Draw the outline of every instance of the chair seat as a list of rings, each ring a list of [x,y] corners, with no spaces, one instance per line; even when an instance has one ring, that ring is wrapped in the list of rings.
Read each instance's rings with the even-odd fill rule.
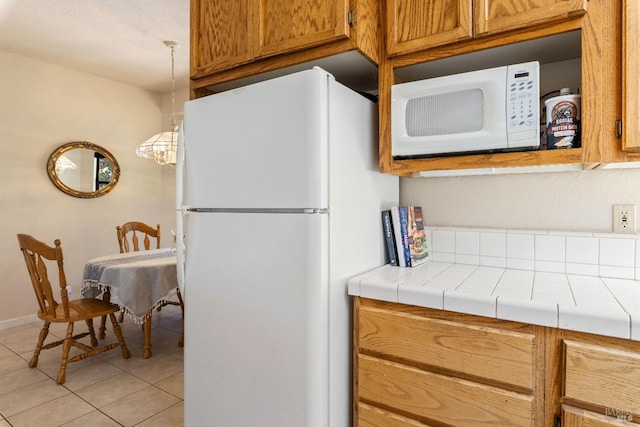
[[[80,321],[94,318],[100,316],[105,316],[120,310],[119,306],[99,299],[89,298],[69,300],[69,317],[65,317],[63,305],[57,305],[55,312],[55,316],[38,311],[38,317],[43,320],[54,323],[66,323],[74,321]]]

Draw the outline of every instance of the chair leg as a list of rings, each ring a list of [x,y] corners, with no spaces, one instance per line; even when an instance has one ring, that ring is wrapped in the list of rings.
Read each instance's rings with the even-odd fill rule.
[[[121,328],[119,324],[116,320],[115,314],[110,314],[110,320],[112,324],[114,331],[119,343],[122,350],[122,355],[124,359],[130,358],[130,352],[126,345],[123,337]]]
[[[98,345],[98,341],[96,337],[93,325],[93,319],[87,319],[86,322],[89,332],[91,339],[91,345],[92,347],[96,347]]]
[[[66,376],[66,367],[68,360],[68,356],[72,345],[73,339],[73,334],[74,326],[73,322],[69,322],[68,324],[66,336],[64,340],[63,347],[63,352],[60,366],[56,382],[60,384],[64,383]]]
[[[184,319],[184,304],[180,291],[179,287],[177,290],[177,295],[179,302],[183,319]]]
[[[104,339],[105,338],[106,324],[106,316],[102,316],[101,319],[100,323],[98,336],[100,339]]]
[[[183,347],[184,345],[184,331],[183,331],[179,340],[179,344],[178,342],[179,347]]]
[[[39,334],[39,338],[33,355],[28,365],[31,368],[36,367],[38,362],[39,355],[42,349],[45,340],[48,334],[49,330],[50,322],[45,321],[41,330]]]

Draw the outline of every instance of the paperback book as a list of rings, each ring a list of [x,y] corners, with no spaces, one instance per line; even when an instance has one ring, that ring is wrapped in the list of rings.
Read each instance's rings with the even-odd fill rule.
[[[421,206],[393,206],[388,210],[382,211],[382,222],[385,239],[385,242],[390,264],[395,266],[408,267],[416,266],[421,264],[428,260],[428,252],[426,234]]]

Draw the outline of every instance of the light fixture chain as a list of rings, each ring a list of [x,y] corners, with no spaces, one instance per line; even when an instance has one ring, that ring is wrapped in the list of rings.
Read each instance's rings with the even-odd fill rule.
[[[171,97],[172,105],[171,130],[174,131],[176,130],[175,119],[175,74],[174,67],[175,69],[174,49],[174,45],[170,46],[171,50],[171,56],[172,72],[171,77],[172,75],[172,84]]]

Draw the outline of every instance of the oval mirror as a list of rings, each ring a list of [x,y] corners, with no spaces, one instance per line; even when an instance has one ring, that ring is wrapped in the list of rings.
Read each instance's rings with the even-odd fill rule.
[[[47,163],[47,170],[49,177],[55,186],[65,193],[77,198],[93,198],[101,196],[111,191],[119,180],[120,168],[114,156],[108,151],[102,147],[86,141],[77,141],[62,145],[52,152]]]

